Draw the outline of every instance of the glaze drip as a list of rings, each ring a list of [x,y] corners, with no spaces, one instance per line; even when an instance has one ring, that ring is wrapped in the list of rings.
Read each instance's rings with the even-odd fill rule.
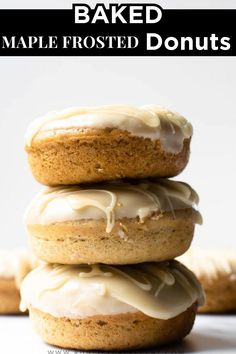
[[[200,284],[192,273],[177,261],[169,261],[158,263],[146,263],[129,266],[111,266],[99,264],[95,265],[55,265],[45,264],[40,266],[29,274],[25,279],[22,285],[21,292],[22,299],[21,306],[22,310],[32,307],[58,317],[77,318],[98,315],[116,314],[140,311],[151,317],[162,319],[172,318],[183,312],[195,302],[201,305],[205,299]]]
[[[162,146],[165,151],[176,154],[182,150],[184,139],[189,139],[192,135],[192,126],[186,119],[176,112],[172,112],[156,105],[149,105],[141,107],[134,107],[126,105],[107,105],[109,106],[91,107],[75,107],[60,111],[51,112],[33,121],[28,128],[26,135],[26,146],[30,147],[34,140],[41,139],[39,133],[47,137],[52,137],[58,134],[64,134],[69,132],[73,134],[77,134],[83,131],[83,129],[104,129],[109,128],[114,129],[118,129],[126,131],[133,135],[154,140],[160,140]]]
[[[198,197],[195,191],[187,184],[163,179],[159,179],[155,181],[144,181],[136,183],[120,182],[114,182],[94,185],[65,187],[47,188],[37,195],[30,205],[25,216],[26,225],[35,224],[49,224],[59,222],[72,221],[86,219],[106,219],[106,232],[110,233],[115,225],[115,221],[124,218],[134,218],[138,217],[141,223],[145,222],[146,218],[151,216],[155,213],[171,212],[175,217],[175,211],[181,209],[191,208],[198,204]],[[196,222],[201,224],[201,215],[196,210]]]

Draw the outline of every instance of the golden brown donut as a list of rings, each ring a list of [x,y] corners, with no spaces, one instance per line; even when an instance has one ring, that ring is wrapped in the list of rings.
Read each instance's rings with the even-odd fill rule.
[[[215,313],[236,312],[236,252],[231,250],[223,249],[204,249],[197,249],[192,249],[180,257],[178,258],[196,274],[204,289],[206,296],[205,304],[199,308],[199,313]]]
[[[176,261],[142,264],[134,266],[122,266],[118,267],[103,265],[89,265],[71,266],[45,264],[36,269],[25,278],[21,288],[22,302],[20,307],[24,310],[28,308],[35,330],[46,342],[60,347],[87,350],[127,350],[157,346],[182,339],[191,331],[194,321],[198,304],[203,304],[203,295],[201,287],[193,273]]]
[[[152,105],[143,107],[118,106],[80,107],[50,114],[37,120],[30,125],[26,137],[26,143],[25,147],[32,172],[37,181],[50,186],[104,181],[121,178],[168,177],[177,176],[185,167],[189,158],[190,144],[192,133],[192,126],[184,118],[177,113]]]
[[[92,263],[121,264],[131,264],[150,261],[159,261],[171,259],[185,252],[190,245],[192,240],[195,224],[201,222],[200,214],[194,207],[198,202],[198,196],[191,187],[185,183],[163,180],[154,181],[143,181],[139,183],[119,182],[102,185],[91,185],[62,188],[54,188],[46,189],[33,200],[27,211],[25,219],[32,248],[38,258],[51,263],[71,264]]]
[[[26,274],[33,269],[36,265],[37,261],[29,252],[24,249],[19,248],[10,251],[6,250],[0,250],[0,315],[15,314],[20,314],[21,312],[19,309],[20,299],[20,295],[19,288],[22,281]]]
[[[79,319],[57,318],[36,309],[30,309],[30,317],[37,332],[44,341],[50,344],[64,348],[68,348],[86,350],[102,350],[106,351],[123,350],[131,350],[159,346],[177,341],[183,338],[189,334],[193,326],[196,314],[197,307],[195,304],[179,315],[168,320],[160,320],[149,317],[140,312],[108,316],[94,316],[87,319]]]
[[[19,309],[20,299],[20,295],[19,290],[16,286],[15,279],[13,278],[6,278],[0,277],[0,314],[17,314],[21,313]]]

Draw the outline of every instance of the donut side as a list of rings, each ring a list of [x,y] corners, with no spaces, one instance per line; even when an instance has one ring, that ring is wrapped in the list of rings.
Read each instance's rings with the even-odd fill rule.
[[[222,275],[215,279],[210,279],[203,276],[199,278],[199,282],[200,281],[204,289],[206,297],[206,301],[203,305],[199,307],[198,312],[203,313],[222,313],[236,311],[236,278],[234,274],[234,276],[226,275]]]
[[[166,152],[161,145],[160,140],[153,140],[146,138],[131,135],[129,132],[116,129],[110,129],[98,129],[68,130],[63,133],[59,132],[52,134],[49,132],[42,132],[38,134],[30,146],[26,146],[30,166],[33,174],[37,181],[43,184],[53,186],[57,185],[96,182],[121,178],[169,177],[177,176],[184,169],[188,162],[191,138],[184,139],[182,150],[175,154]]]
[[[58,318],[34,308],[30,308],[30,316],[37,332],[43,339],[47,343],[64,348],[87,350],[105,350],[109,351],[116,350],[130,350],[158,346],[176,341],[185,337],[191,330],[194,323],[196,312],[196,304],[193,304],[190,308],[176,317],[166,320],[162,320],[149,317],[140,312],[112,315],[108,315],[94,316],[80,319]]]
[[[203,313],[223,313],[236,311],[236,256],[235,250],[229,249],[204,249],[192,248],[185,254],[178,259],[191,270],[196,276],[203,287],[206,299],[204,304],[198,308],[198,312]]]
[[[0,278],[0,314],[4,315],[9,314],[19,314],[20,312],[19,308],[20,300],[20,294],[18,289],[16,288],[15,279],[8,279]]]
[[[183,254],[190,246],[193,236],[196,220],[198,216],[197,211],[192,208],[174,211],[175,215],[170,212],[166,212],[162,214],[156,213],[151,217],[146,218],[145,222],[141,224],[138,218],[129,219],[125,218],[116,221],[114,227],[110,233],[106,233],[106,223],[104,219],[96,220],[84,220],[72,221],[49,224],[31,224],[27,225],[31,246],[36,256],[45,261],[52,263],[70,264],[93,263],[120,264],[132,264],[145,262],[169,260]]]

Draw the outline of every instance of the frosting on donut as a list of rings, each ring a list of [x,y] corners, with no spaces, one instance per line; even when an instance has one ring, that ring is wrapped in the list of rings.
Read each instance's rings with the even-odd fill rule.
[[[27,225],[36,224],[49,224],[58,222],[73,221],[85,219],[105,219],[107,224],[106,231],[111,232],[116,220],[124,218],[134,218],[138,217],[140,222],[144,222],[146,218],[157,212],[161,213],[169,211],[175,216],[175,210],[190,208],[198,204],[198,195],[188,184],[164,179],[159,179],[155,181],[140,181],[136,183],[120,182],[113,182],[105,184],[90,185],[84,186],[61,187],[47,188],[37,195],[30,205],[25,215],[25,221]],[[201,224],[201,215],[196,210],[196,222]]]
[[[44,116],[35,120],[30,124],[26,133],[26,146],[30,146],[39,133],[46,133],[42,136],[52,137],[58,134],[78,133],[84,129],[105,129],[107,128],[125,130],[134,135],[155,140],[160,139],[162,147],[165,151],[176,154],[180,152],[182,149],[184,139],[192,137],[192,126],[184,117],[177,113],[155,105],[149,105],[141,107],[134,107],[126,105],[107,105],[109,106],[89,107],[75,107],[60,111],[50,112]]]
[[[195,273],[197,277],[201,279],[202,277],[207,278],[209,282],[214,280],[221,276],[227,276],[234,281],[236,280],[236,252],[228,249],[204,249],[194,248],[189,250],[183,255],[177,258],[182,262],[188,267]]]
[[[195,302],[202,306],[204,299],[204,295],[200,284],[192,272],[176,261],[157,263],[146,263],[129,266],[87,265],[61,265],[45,264],[40,266],[27,275],[21,286],[21,311],[32,307],[57,317],[80,318],[98,315],[108,315],[139,311],[153,318],[166,319],[172,318],[183,312]]]
[[[0,278],[10,279],[14,278],[17,287],[19,287],[20,283],[27,273],[31,271],[36,265],[36,261],[35,257],[26,250],[22,248],[11,250],[0,250]]]

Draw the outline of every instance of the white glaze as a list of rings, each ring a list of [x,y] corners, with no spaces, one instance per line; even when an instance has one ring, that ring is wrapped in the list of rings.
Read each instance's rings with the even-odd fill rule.
[[[63,134],[67,133],[78,134],[80,129],[105,129],[107,128],[124,130],[129,132],[133,135],[154,140],[160,139],[161,145],[165,151],[176,154],[182,150],[183,143],[184,139],[189,139],[192,135],[192,126],[184,117],[177,113],[155,105],[151,105],[140,107],[134,107],[126,105],[109,105],[111,106],[89,107],[75,107],[60,111],[50,112],[44,116],[37,119],[30,124],[26,133],[26,146],[30,147],[32,143],[37,137],[38,133],[47,132],[47,136],[52,137],[56,134]]]
[[[31,203],[25,215],[25,221],[27,225],[38,224],[48,224],[60,222],[71,221],[86,219],[105,219],[107,224],[106,232],[110,232],[114,226],[115,221],[124,218],[139,218],[140,222],[144,222],[146,218],[157,212],[161,213],[170,211],[174,214],[175,210],[182,209],[191,208],[198,204],[198,197],[195,191],[188,185],[184,183],[164,179],[160,179],[153,182],[141,181],[135,184],[118,182],[104,184],[81,186],[45,188]],[[200,213],[197,222],[201,223]]]
[[[32,307],[57,317],[80,318],[98,315],[107,315],[140,311],[151,317],[162,319],[168,319],[174,317],[183,312],[196,302],[200,305],[204,302],[202,289],[194,274],[176,261],[151,263],[128,266],[88,265],[55,265],[45,264],[32,271],[24,280],[21,289],[22,300],[21,305],[22,310]]]

